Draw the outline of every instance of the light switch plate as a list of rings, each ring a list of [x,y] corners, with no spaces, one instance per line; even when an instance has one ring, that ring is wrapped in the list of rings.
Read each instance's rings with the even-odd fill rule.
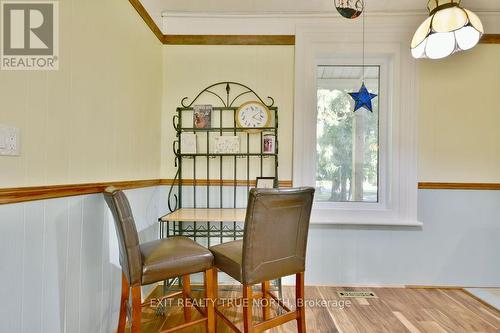
[[[8,126],[4,125],[0,125],[0,155],[7,156],[19,156],[20,153],[19,130],[17,127]]]

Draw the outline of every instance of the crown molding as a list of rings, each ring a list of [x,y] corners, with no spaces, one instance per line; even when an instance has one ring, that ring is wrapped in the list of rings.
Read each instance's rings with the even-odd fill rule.
[[[146,24],[162,44],[167,45],[295,45],[295,34],[273,34],[269,35],[261,34],[234,34],[230,35],[222,34],[163,34],[162,30],[160,29],[139,0],[129,0],[129,2],[141,17]],[[284,12],[271,12],[256,14],[251,13],[223,12],[204,13],[198,12],[166,12],[162,13],[162,18],[211,19],[233,19],[237,18],[254,19],[270,19],[274,18],[285,19],[303,19],[340,18],[339,14],[333,11],[329,12],[318,12],[298,13],[282,11]],[[419,11],[417,12],[395,12],[391,13],[377,12],[372,12],[366,17],[402,17],[407,16],[417,17],[426,15],[426,11]],[[500,34],[485,34],[479,43],[490,44],[500,44]],[[479,15],[496,16],[500,16],[500,12],[478,12]]]
[[[291,35],[206,35],[167,35],[162,32],[140,1],[141,0],[129,0],[130,3],[141,17],[146,24],[162,44],[169,45],[295,45],[295,36]]]
[[[500,44],[500,34],[484,34],[481,39],[479,43],[484,44]]]
[[[168,45],[295,45],[295,35],[164,35],[163,44]]]
[[[144,21],[161,43],[163,43],[164,35],[160,28],[157,25],[139,0],[129,0],[129,2],[134,8]]]

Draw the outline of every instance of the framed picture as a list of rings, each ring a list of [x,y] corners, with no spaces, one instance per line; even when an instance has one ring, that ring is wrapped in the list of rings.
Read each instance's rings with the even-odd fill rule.
[[[256,188],[266,189],[268,188],[272,189],[277,187],[277,182],[275,177],[257,177],[256,180]]]
[[[273,134],[264,134],[263,137],[263,143],[262,141],[263,147],[263,153],[266,154],[274,154],[276,151],[276,136]]]
[[[219,137],[215,137],[215,153],[218,154],[235,154],[240,153],[240,140],[239,136],[217,136]]]
[[[211,121],[212,105],[195,105],[193,108],[194,111],[193,116],[193,127],[198,129],[209,128],[211,127]]]

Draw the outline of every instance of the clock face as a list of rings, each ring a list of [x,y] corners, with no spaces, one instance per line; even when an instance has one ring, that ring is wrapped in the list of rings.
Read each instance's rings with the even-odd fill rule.
[[[257,130],[264,127],[268,127],[271,119],[269,111],[266,106],[259,102],[249,102],[242,105],[237,111],[236,116],[236,120],[239,127],[250,128],[254,128]]]

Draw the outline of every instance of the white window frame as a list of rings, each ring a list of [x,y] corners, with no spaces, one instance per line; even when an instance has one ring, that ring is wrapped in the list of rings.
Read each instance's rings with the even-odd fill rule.
[[[380,210],[387,206],[387,188],[389,187],[387,173],[386,173],[389,155],[386,151],[389,149],[387,140],[388,134],[388,128],[387,123],[388,115],[392,110],[391,99],[389,95],[392,90],[388,87],[391,68],[391,63],[389,59],[381,57],[370,57],[365,59],[366,66],[373,65],[380,66],[379,79],[380,85],[378,94],[379,116],[378,139],[379,150],[378,153],[378,202],[315,202],[315,208],[320,209],[340,209],[347,210],[351,209],[358,210]],[[360,65],[361,61],[351,56],[328,56],[316,58],[316,67],[322,65],[330,66],[355,65]],[[308,184],[315,184],[316,180],[316,163],[304,164],[303,173],[303,179]],[[307,147],[312,150],[312,161],[316,161],[317,157],[316,140],[312,140],[307,143],[315,147]],[[315,119],[315,128],[310,130],[315,133],[313,139],[317,138],[317,111],[314,115]],[[315,79],[315,91],[317,91],[317,76]],[[359,86],[362,84],[360,80]],[[314,73],[317,74],[317,69]]]
[[[365,64],[381,65],[379,111],[379,199],[378,203],[348,202],[314,202],[311,223],[330,224],[392,225],[407,226],[418,226],[422,225],[417,219],[417,148],[416,65],[409,53],[404,33],[395,33],[393,29],[385,34],[379,31],[367,35]],[[348,34],[345,25],[333,24],[326,27],[311,26],[298,27],[296,37],[296,74],[294,123],[293,180],[294,186],[315,186],[316,167],[317,85],[317,65],[361,65],[362,34],[352,34],[352,25]]]

